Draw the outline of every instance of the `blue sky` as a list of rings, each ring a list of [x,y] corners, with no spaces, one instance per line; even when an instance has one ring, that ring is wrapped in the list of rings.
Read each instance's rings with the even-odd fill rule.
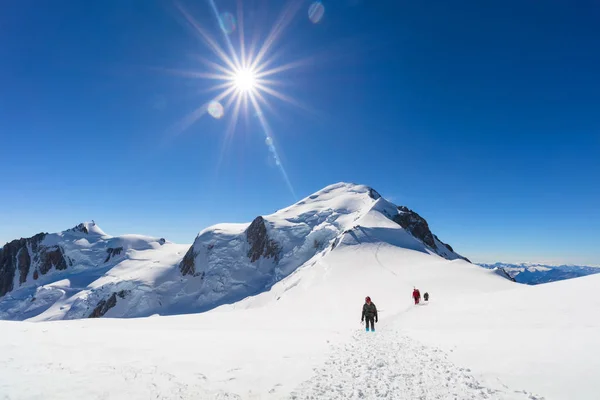
[[[407,205],[425,217],[436,234],[475,261],[538,261],[600,264],[600,24],[600,4],[594,1],[404,1],[324,0],[325,15],[317,25],[308,20],[309,1],[304,3],[274,45],[275,65],[308,58],[302,66],[279,74],[277,90],[304,104],[304,108],[270,97],[271,111],[264,110],[282,161],[298,199],[339,180],[368,184],[396,203]],[[260,214],[268,214],[295,201],[267,147],[261,127],[254,115],[240,121],[228,145],[224,146],[230,109],[220,121],[206,115],[182,133],[172,129],[189,113],[215,95],[205,91],[214,82],[175,75],[163,69],[207,70],[195,55],[218,61],[189,27],[173,2],[153,0],[62,1],[58,2],[26,0],[4,4],[0,17],[0,242],[44,231],[60,231],[91,218],[110,234],[142,233],[190,244],[199,230],[216,222],[246,222]],[[245,32],[263,39],[286,3],[279,0],[244,1]],[[199,24],[224,45],[222,33],[207,1],[182,2]],[[217,0],[220,10],[236,13],[235,1]]]

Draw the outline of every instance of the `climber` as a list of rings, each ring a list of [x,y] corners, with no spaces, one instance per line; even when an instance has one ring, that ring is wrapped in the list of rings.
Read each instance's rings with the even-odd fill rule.
[[[420,291],[415,287],[413,291],[412,297],[413,297],[415,304],[415,305],[419,304],[421,295],[420,296]]]
[[[371,328],[371,331],[375,332],[375,328],[374,324],[378,322],[378,316],[377,309],[374,303],[372,303],[371,299],[368,295],[365,300],[365,304],[363,306],[361,322],[364,322],[366,318],[366,331],[369,332],[369,323]]]
[[[428,302],[429,298],[429,296],[428,292],[425,292],[423,296],[425,302]]]

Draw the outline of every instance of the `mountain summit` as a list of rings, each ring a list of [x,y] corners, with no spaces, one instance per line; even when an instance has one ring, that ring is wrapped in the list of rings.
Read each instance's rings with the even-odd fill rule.
[[[300,267],[326,255],[340,245],[350,246],[375,241],[388,241],[399,246],[451,260],[465,259],[430,231],[427,221],[413,211],[403,206],[399,207],[385,200],[373,189],[367,186],[345,183],[338,183],[325,188],[291,206],[266,216],[258,216],[249,224],[221,224],[202,230],[178,267],[182,274],[198,284],[197,302],[200,308],[212,307],[225,302],[232,302],[269,289],[274,284]],[[389,229],[389,235],[379,239],[372,228]],[[391,225],[397,229],[383,227]]]

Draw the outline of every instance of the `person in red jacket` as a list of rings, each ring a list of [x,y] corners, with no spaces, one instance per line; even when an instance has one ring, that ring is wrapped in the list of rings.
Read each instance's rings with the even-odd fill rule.
[[[419,304],[421,295],[420,296],[420,291],[416,288],[414,288],[412,296],[414,300],[415,304],[415,305]]]

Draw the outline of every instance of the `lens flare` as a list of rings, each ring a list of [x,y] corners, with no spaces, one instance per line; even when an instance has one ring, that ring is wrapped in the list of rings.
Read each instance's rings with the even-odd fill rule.
[[[294,99],[276,89],[281,82],[277,80],[277,75],[303,65],[302,60],[285,63],[277,63],[277,55],[272,55],[274,45],[295,14],[301,9],[302,1],[291,0],[273,25],[263,41],[258,42],[259,32],[253,32],[254,39],[248,44],[245,37],[242,1],[238,1],[238,10],[237,19],[229,12],[220,12],[214,0],[208,0],[214,15],[222,32],[224,47],[212,36],[177,2],[178,7],[185,19],[216,57],[209,59],[197,56],[206,68],[189,71],[172,71],[181,75],[197,79],[208,79],[217,82],[210,90],[221,92],[209,102],[199,107],[187,116],[181,124],[181,129],[187,129],[207,112],[214,118],[221,119],[226,111],[230,119],[224,140],[225,148],[232,139],[241,112],[255,116],[262,130],[268,151],[281,172],[285,182],[293,196],[297,197],[275,144],[274,136],[263,110],[263,105],[269,111],[273,110],[269,97],[300,106]],[[322,4],[318,2],[313,4],[309,13],[311,20],[316,23],[322,18],[324,11]],[[235,47],[232,40],[234,30],[239,34]]]
[[[236,28],[236,22],[235,18],[232,14],[228,12],[225,12],[219,15],[219,24],[223,32],[227,33],[225,34],[230,34],[234,32]]]
[[[224,109],[221,103],[217,101],[211,101],[208,106],[207,112],[208,110],[208,112],[213,118],[218,119],[222,118],[224,114]]]
[[[320,1],[316,1],[310,5],[308,12],[308,15],[311,22],[315,23],[315,24],[320,22],[324,15],[325,11],[325,9],[323,5]]]

